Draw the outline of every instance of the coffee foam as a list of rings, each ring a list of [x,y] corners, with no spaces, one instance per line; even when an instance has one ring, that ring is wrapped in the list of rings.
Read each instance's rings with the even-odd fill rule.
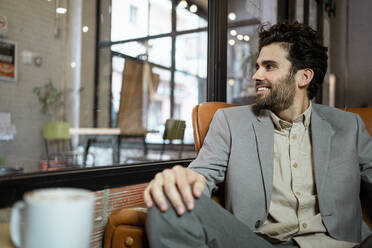
[[[47,189],[41,189],[29,192],[25,194],[25,200],[34,202],[35,201],[51,202],[62,201],[75,201],[88,200],[93,198],[94,194],[91,192],[87,190],[75,188],[51,188]]]

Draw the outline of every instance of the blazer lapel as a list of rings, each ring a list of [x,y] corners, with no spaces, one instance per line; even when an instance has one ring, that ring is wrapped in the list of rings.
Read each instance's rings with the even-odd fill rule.
[[[317,191],[318,196],[322,192],[326,173],[328,169],[331,145],[331,139],[334,131],[328,122],[322,118],[316,110],[315,103],[313,106],[311,121],[311,130],[312,142],[314,165],[315,179]]]
[[[268,214],[272,191],[273,179],[273,171],[274,149],[274,127],[272,121],[269,116],[259,116],[255,122],[253,122],[253,127],[256,139],[257,146],[258,152],[258,157],[260,164],[260,168],[264,187],[266,204],[266,211]]]

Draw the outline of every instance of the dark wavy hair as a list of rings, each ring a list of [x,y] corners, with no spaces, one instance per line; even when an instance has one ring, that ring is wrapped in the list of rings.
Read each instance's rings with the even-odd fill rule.
[[[314,72],[314,76],[307,89],[309,99],[315,97],[318,91],[322,86],[325,74],[327,70],[327,58],[328,60],[327,52],[328,48],[323,46],[317,32],[310,27],[300,23],[296,22],[292,24],[284,23],[279,23],[267,28],[267,25],[260,26],[259,31],[259,52],[265,46],[275,43],[282,43],[282,47],[287,50],[288,54],[287,59],[291,62],[292,68],[292,73],[296,73],[299,69],[311,68]]]

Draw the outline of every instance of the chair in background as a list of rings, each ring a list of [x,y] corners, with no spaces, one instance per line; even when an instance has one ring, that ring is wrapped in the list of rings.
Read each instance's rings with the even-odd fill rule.
[[[160,158],[162,158],[165,150],[166,141],[168,140],[170,145],[172,145],[174,140],[180,140],[181,142],[181,146],[179,152],[178,158],[181,159],[184,146],[184,136],[186,124],[184,120],[168,119],[167,118],[165,125],[165,127],[163,135],[163,141],[162,148],[160,156]]]
[[[107,224],[106,229],[104,243],[104,248],[140,248],[149,247],[146,236],[145,231],[146,209],[141,207],[131,207],[119,209],[112,213]],[[231,107],[236,105],[219,102],[207,102],[196,106],[193,110],[192,115],[194,134],[195,148],[197,153],[199,152],[209,128],[212,119],[216,111],[221,108]],[[347,111],[356,113],[360,115],[366,125],[367,129],[372,136],[372,108],[353,108],[345,110]],[[362,192],[361,195],[361,200],[363,212],[363,218],[372,229],[372,212],[371,208],[372,204],[372,200]],[[223,200],[220,196],[222,195],[219,190],[218,196],[213,198],[218,202],[223,204]]]
[[[69,134],[70,124],[67,122],[46,122],[43,126],[43,132],[44,144],[46,153],[47,163],[46,170],[49,170],[51,168],[58,168],[71,166],[73,165],[76,153],[73,151],[71,139],[71,135]]]

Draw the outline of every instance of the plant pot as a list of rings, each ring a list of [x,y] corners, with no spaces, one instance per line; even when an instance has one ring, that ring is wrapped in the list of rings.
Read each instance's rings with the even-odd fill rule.
[[[61,160],[49,160],[49,168],[48,165],[48,161],[46,160],[41,160],[40,162],[41,170],[44,171],[51,171],[60,170],[64,168],[66,168],[65,161]]]

